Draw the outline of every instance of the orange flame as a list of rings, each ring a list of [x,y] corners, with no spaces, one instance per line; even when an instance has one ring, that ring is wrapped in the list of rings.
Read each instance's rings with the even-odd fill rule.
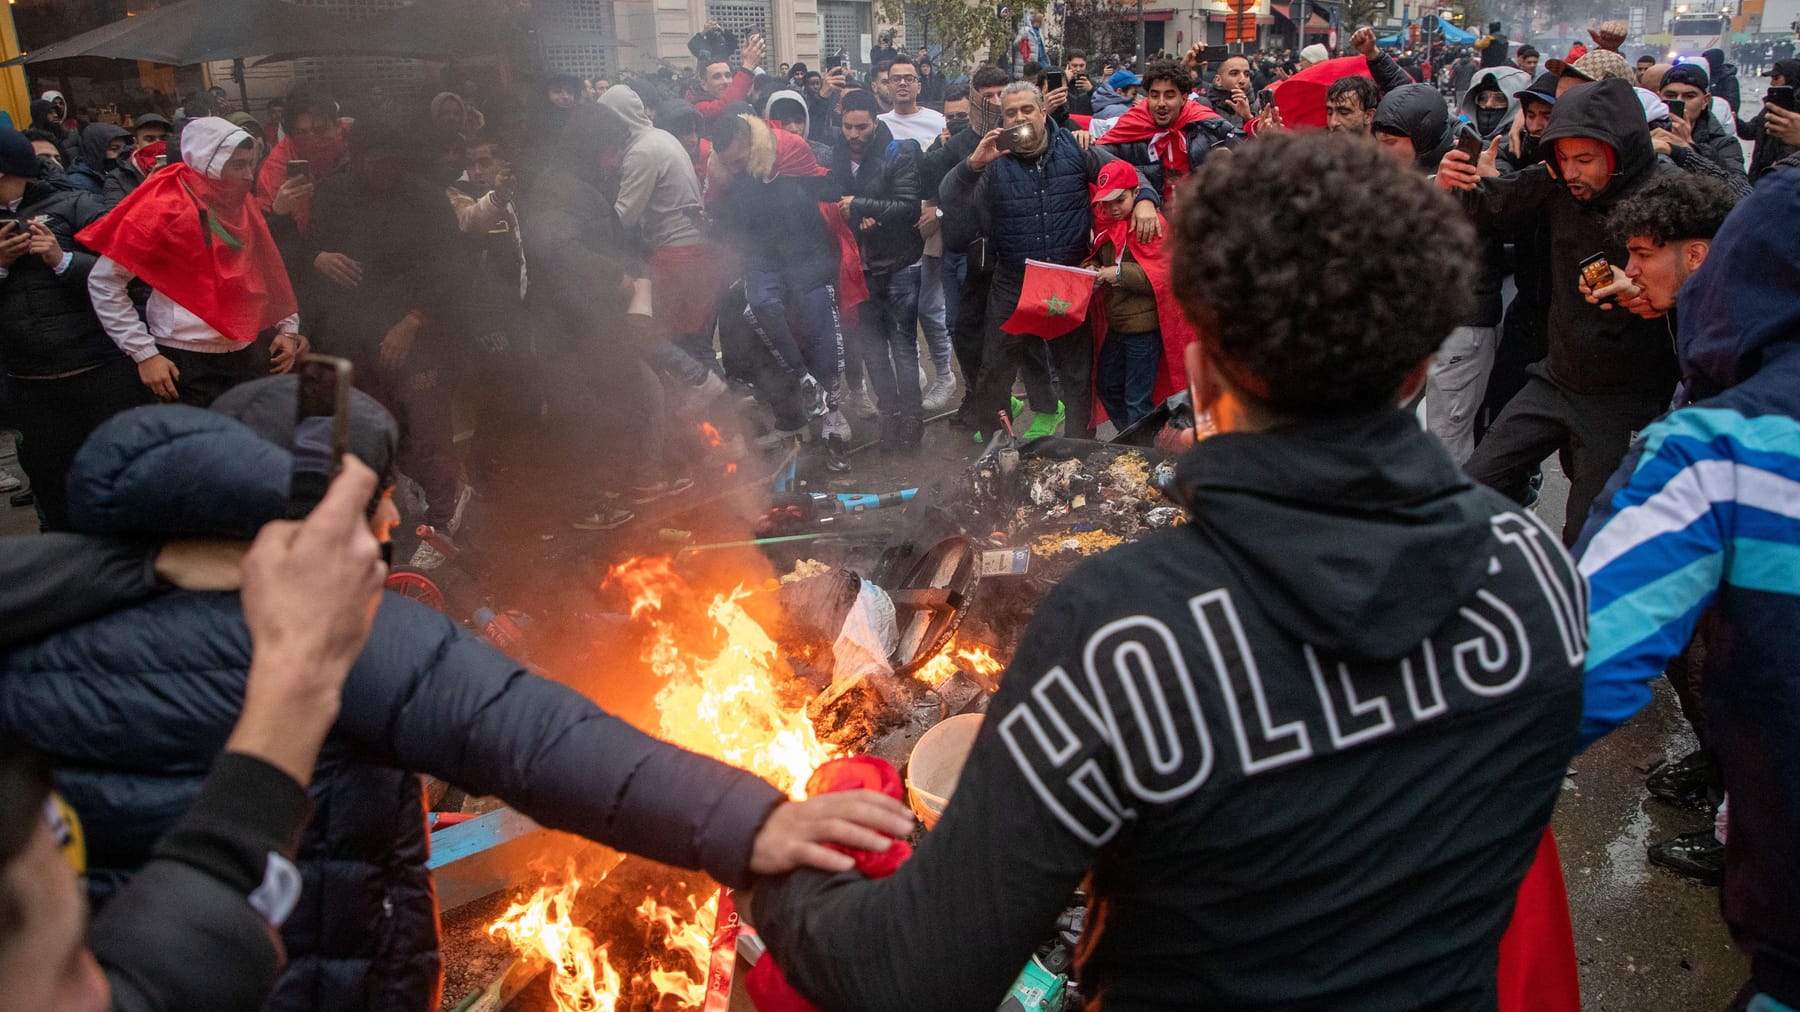
[[[701,1007],[706,999],[708,970],[711,957],[710,937],[717,914],[718,896],[715,892],[705,905],[701,905],[690,895],[689,902],[697,907],[691,918],[684,919],[668,908],[647,897],[636,912],[650,923],[660,925],[667,934],[667,949],[688,956],[699,975],[698,981],[687,969],[680,966],[659,965],[650,972],[649,977],[659,996],[673,996],[683,1008]]]
[[[615,1012],[621,992],[621,978],[608,961],[606,947],[597,944],[590,931],[574,923],[572,913],[575,898],[584,885],[570,866],[568,879],[559,886],[542,886],[529,899],[515,903],[487,929],[490,936],[499,936],[524,955],[548,961],[553,968],[550,990],[559,1012]]]
[[[642,655],[663,683],[654,700],[659,711],[659,734],[667,740],[753,772],[797,797],[812,771],[838,753],[820,741],[804,711],[783,706],[777,687],[787,672],[777,656],[777,645],[740,604],[748,593],[742,588],[715,597],[706,611],[712,627],[701,636],[685,635],[664,609],[674,597],[689,591],[666,557],[632,559],[611,569],[611,577],[631,596],[631,616],[647,620],[649,635]],[[724,644],[710,657],[690,644],[713,641]]]
[[[977,644],[966,647],[954,642],[913,673],[913,677],[932,687],[940,685],[959,669],[966,668],[976,674],[990,678],[998,675],[1006,666],[985,645]]]
[[[723,438],[718,429],[709,422],[701,422],[700,429],[702,440],[707,448],[719,448],[723,443]]]

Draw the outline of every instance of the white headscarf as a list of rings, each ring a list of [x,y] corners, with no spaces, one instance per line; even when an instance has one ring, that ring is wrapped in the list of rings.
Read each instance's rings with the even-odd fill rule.
[[[220,179],[225,165],[241,145],[253,139],[245,130],[220,117],[203,117],[187,121],[182,129],[179,141],[182,161],[209,179]]]

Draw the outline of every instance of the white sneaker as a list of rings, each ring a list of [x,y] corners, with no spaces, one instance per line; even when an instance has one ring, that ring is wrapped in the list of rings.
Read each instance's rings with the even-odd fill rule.
[[[799,382],[801,402],[809,418],[815,418],[823,415],[830,410],[827,391],[817,379],[809,374],[803,376]]]
[[[840,410],[833,410],[821,417],[821,436],[826,438],[837,437],[847,440],[851,437],[851,429],[848,421]]]
[[[926,390],[923,397],[923,408],[926,414],[936,414],[947,410],[956,393],[957,384],[954,375],[947,371],[933,381]]]
[[[428,572],[438,569],[448,561],[447,557],[426,541],[420,541],[409,562],[409,567]]]
[[[0,466],[0,493],[8,493],[17,491],[23,487],[23,481],[19,474],[10,467]]]

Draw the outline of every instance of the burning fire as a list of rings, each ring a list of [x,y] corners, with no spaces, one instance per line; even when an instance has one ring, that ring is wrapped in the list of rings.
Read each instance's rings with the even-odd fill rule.
[[[491,936],[499,936],[525,956],[545,960],[553,967],[549,990],[559,1012],[615,1012],[621,992],[621,978],[608,961],[606,946],[598,945],[590,931],[574,923],[572,914],[575,898],[584,885],[571,866],[567,879],[559,886],[543,886],[529,899],[515,903],[487,930]]]
[[[914,672],[912,676],[932,687],[940,685],[960,668],[968,668],[971,672],[990,680],[1002,672],[1005,666],[985,645],[975,644],[965,648],[954,641],[935,657]]]
[[[686,618],[680,606],[694,595],[665,557],[632,559],[613,568],[608,576],[629,594],[631,619],[646,624],[644,657],[663,684],[655,698],[662,738],[756,773],[797,797],[813,771],[837,753],[818,739],[803,709],[783,705],[779,688],[787,673],[774,641],[741,605],[748,593],[741,588],[712,599],[704,623]],[[608,960],[607,949],[571,917],[576,896],[585,887],[572,866],[563,884],[540,887],[530,898],[514,904],[488,929],[527,957],[547,960],[556,970],[550,988],[559,1012],[617,1012],[625,983]],[[699,1008],[705,1004],[711,939],[718,901],[716,894],[704,905],[689,897],[694,914],[685,916],[647,896],[635,911],[653,941],[660,926],[666,956],[647,973],[659,999],[672,997],[682,1007]]]
[[[686,954],[698,970],[701,979],[695,980],[685,969],[661,967],[651,970],[649,977],[659,996],[672,996],[685,1008],[696,1008],[705,1004],[712,928],[716,921],[719,896],[716,892],[704,905],[698,904],[694,897],[689,896],[689,902],[697,907],[693,917],[685,920],[668,908],[647,897],[636,912],[649,923],[661,925],[667,933],[667,945],[670,950]]]
[[[691,591],[673,571],[667,557],[632,559],[613,568],[609,574],[631,597],[631,618],[646,621],[649,633],[643,656],[663,683],[654,700],[659,711],[659,734],[667,740],[755,773],[796,797],[813,770],[836,755],[836,750],[820,742],[803,709],[784,706],[779,695],[777,645],[740,604],[748,594],[741,588],[714,598],[707,610],[711,629],[685,632],[668,610],[673,602]],[[713,656],[705,656],[709,640],[722,644]]]

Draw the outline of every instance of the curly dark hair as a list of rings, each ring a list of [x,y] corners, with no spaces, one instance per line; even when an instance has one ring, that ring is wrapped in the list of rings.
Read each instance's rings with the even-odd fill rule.
[[[1188,68],[1180,62],[1173,60],[1161,60],[1149,63],[1142,76],[1142,87],[1146,93],[1154,82],[1161,80],[1170,82],[1177,90],[1185,93],[1193,89],[1193,77]]]
[[[1334,81],[1328,87],[1325,98],[1328,103],[1352,94],[1357,97],[1364,111],[1372,111],[1380,104],[1381,94],[1378,87],[1372,78],[1360,75],[1351,75]]]
[[[1646,238],[1660,247],[1671,241],[1713,239],[1736,203],[1737,195],[1720,179],[1688,173],[1679,173],[1659,177],[1619,203],[1610,214],[1607,225],[1620,243],[1635,238]]]
[[[1364,136],[1312,131],[1274,134],[1223,158],[1210,158],[1181,189],[1176,204],[1173,290],[1198,331],[1202,345],[1246,396],[1281,414],[1305,417],[1340,417],[1391,405],[1405,379],[1469,313],[1477,252],[1472,228],[1456,204],[1408,166],[1399,165]]]

